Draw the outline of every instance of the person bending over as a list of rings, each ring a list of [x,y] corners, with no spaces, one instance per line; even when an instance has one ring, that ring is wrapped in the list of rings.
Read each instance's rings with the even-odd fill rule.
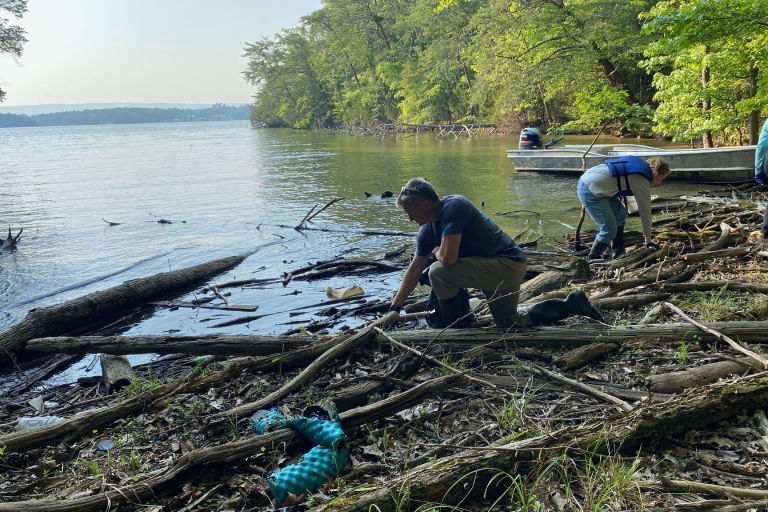
[[[755,165],[756,181],[762,185],[768,184],[768,121],[767,119],[762,128],[758,141],[755,157]],[[762,242],[768,244],[768,206],[764,213],[764,223],[757,238]]]
[[[391,303],[392,310],[398,310],[415,288],[428,265],[429,283],[439,302],[439,308],[445,325],[456,327],[467,327],[471,319],[466,287],[480,289],[488,300],[490,311],[497,326],[503,328],[515,326],[523,327],[550,323],[575,314],[580,314],[602,321],[602,315],[590,304],[582,289],[571,292],[566,299],[552,299],[523,308],[517,309],[519,290],[527,269],[526,258],[521,248],[491,220],[476,208],[472,202],[460,195],[447,195],[441,199],[428,181],[422,178],[412,178],[402,189],[396,200],[396,206],[404,210],[410,220],[419,224],[415,254]],[[436,247],[435,260],[430,266],[430,257]]]
[[[615,159],[608,159],[605,164],[601,164],[587,170],[578,181],[577,190],[580,201],[595,223],[600,228],[587,259],[600,259],[610,243],[612,251],[612,258],[617,259],[626,255],[624,244],[624,228],[627,215],[626,201],[623,205],[621,199],[633,195],[636,200],[645,238],[646,247],[660,250],[659,246],[651,241],[652,233],[651,196],[650,187],[659,184],[670,172],[669,165],[659,158],[655,157],[646,162],[635,156],[630,155]]]

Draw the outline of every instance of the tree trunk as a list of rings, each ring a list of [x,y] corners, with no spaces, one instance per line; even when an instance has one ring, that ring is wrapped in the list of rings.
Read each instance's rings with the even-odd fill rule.
[[[708,342],[717,342],[716,337],[706,332],[699,332],[688,323],[671,323],[667,324],[638,325],[607,327],[594,324],[585,324],[571,327],[547,326],[507,331],[503,329],[447,329],[436,340],[442,343],[447,343],[456,349],[487,344],[490,348],[503,346],[520,347],[577,346],[593,343],[599,338],[599,342],[619,344],[640,338],[647,338],[667,342],[678,342],[695,334]],[[768,321],[732,321],[730,322],[702,323],[732,338],[749,343],[766,343],[765,333],[768,328]],[[403,344],[423,346],[431,344],[440,330],[407,330],[397,334]]]
[[[749,145],[755,145],[758,143],[760,130],[759,119],[760,110],[756,109],[749,113]],[[758,88],[758,69],[755,62],[750,68],[750,98],[754,98],[757,96]]]
[[[520,290],[519,301],[523,302],[541,294],[547,292],[554,290],[562,286],[567,280],[566,276],[563,272],[557,271],[546,271],[532,279],[523,283]]]
[[[751,410],[768,404],[768,380],[763,376],[752,376],[740,380],[721,383],[698,390],[683,397],[675,397],[662,403],[645,404],[627,412],[616,414],[607,421],[603,419],[590,421],[580,426],[557,433],[514,442],[499,447],[499,451],[466,451],[416,467],[393,481],[366,493],[360,493],[353,500],[342,498],[327,502],[315,510],[319,512],[363,512],[375,508],[381,512],[391,512],[415,508],[417,503],[428,503],[456,504],[483,495],[490,481],[500,471],[489,468],[519,468],[518,463],[537,460],[536,467],[541,467],[543,453],[551,453],[553,458],[561,451],[576,446],[585,451],[605,452],[606,447],[632,450],[646,442],[656,442],[662,434],[666,436],[680,434],[692,429],[698,429],[741,413],[743,409]]]
[[[581,367],[605,355],[618,349],[618,345],[611,343],[593,343],[595,344],[586,345],[565,353],[551,362],[565,371]]]
[[[100,354],[100,360],[102,371],[102,381],[108,393],[121,389],[131,383],[134,377],[134,373],[130,362],[125,356],[121,355]]]
[[[606,310],[613,310],[624,309],[630,307],[637,307],[668,299],[671,295],[668,293],[645,293],[641,294],[628,295],[620,297],[611,297],[599,299],[595,299],[591,301],[594,306]]]
[[[41,352],[61,352],[69,354],[97,353],[116,354],[143,354],[147,353],[168,354],[218,355],[237,356],[264,356],[274,354],[288,353],[308,346],[314,340],[302,338],[254,335],[239,335],[167,336],[121,336],[99,337],[95,336],[73,337],[54,337],[33,339],[27,345],[27,350]]]
[[[742,375],[752,367],[747,362],[741,363],[733,361],[721,361],[684,370],[684,371],[653,375],[646,380],[648,387],[652,392],[667,393],[679,393],[688,388],[707,385],[717,381],[722,378],[732,374]]]
[[[242,262],[246,256],[232,256],[185,269],[163,273],[150,277],[132,280],[106,290],[92,293],[55,306],[30,310],[24,320],[0,334],[0,369],[13,365],[12,354],[19,360],[31,359],[37,355],[24,350],[26,343],[32,339],[65,334],[84,325],[97,321],[150,300],[224,271]]]
[[[710,71],[708,65],[704,64],[702,68],[702,88],[704,96],[702,103],[702,109],[703,117],[705,122],[709,122],[709,114],[711,106],[711,101],[707,96],[707,91],[710,80]],[[713,140],[711,131],[707,130],[703,135],[702,141],[704,148],[713,148]],[[704,46],[704,51],[705,55],[708,54],[708,47]]]

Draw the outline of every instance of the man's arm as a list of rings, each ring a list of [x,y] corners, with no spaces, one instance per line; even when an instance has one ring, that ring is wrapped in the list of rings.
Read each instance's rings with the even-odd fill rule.
[[[459,253],[459,249],[462,237],[462,234],[452,234],[454,235],[449,235],[442,238],[440,247],[436,253],[436,257],[439,262],[446,266],[449,266],[453,264],[457,261]]]
[[[405,273],[399,289],[391,303],[392,306],[401,306],[417,285],[420,277],[429,260],[429,256],[422,256],[414,255],[413,259]]]

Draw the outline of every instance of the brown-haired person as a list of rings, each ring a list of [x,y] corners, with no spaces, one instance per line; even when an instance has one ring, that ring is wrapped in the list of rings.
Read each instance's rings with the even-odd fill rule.
[[[627,213],[626,203],[622,205],[622,198],[631,195],[636,199],[643,229],[646,247],[658,250],[659,246],[652,242],[651,187],[660,183],[670,172],[669,165],[657,156],[646,162],[635,156],[625,156],[615,159],[609,159],[604,163],[591,168],[584,173],[579,180],[577,187],[579,199],[595,223],[600,228],[587,259],[600,259],[610,243],[613,260],[626,255],[624,244],[624,229]]]
[[[397,311],[421,280],[425,269],[429,265],[428,278],[439,307],[442,326],[429,324],[434,327],[450,326],[465,327],[471,322],[467,288],[480,289],[489,301],[489,306],[496,326],[504,328],[515,326],[523,327],[550,323],[578,314],[602,321],[602,315],[590,304],[582,289],[571,292],[567,298],[548,300],[517,310],[519,290],[527,269],[525,254],[515,242],[465,197],[458,195],[448,195],[440,198],[430,183],[422,178],[412,178],[402,189],[395,204],[404,210],[410,221],[419,223],[416,251],[391,305]],[[436,247],[435,262],[430,265],[430,259]]]

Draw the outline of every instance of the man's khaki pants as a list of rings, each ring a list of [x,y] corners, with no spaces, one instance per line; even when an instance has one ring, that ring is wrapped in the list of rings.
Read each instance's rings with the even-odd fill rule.
[[[527,264],[514,261],[508,258],[498,257],[469,257],[458,259],[453,265],[447,266],[439,262],[432,263],[428,271],[432,288],[440,301],[453,298],[458,292],[460,288],[473,288],[480,289],[488,300],[490,309],[495,322],[498,327],[505,328],[515,325],[523,326],[517,311],[520,286],[524,278],[527,268]]]

